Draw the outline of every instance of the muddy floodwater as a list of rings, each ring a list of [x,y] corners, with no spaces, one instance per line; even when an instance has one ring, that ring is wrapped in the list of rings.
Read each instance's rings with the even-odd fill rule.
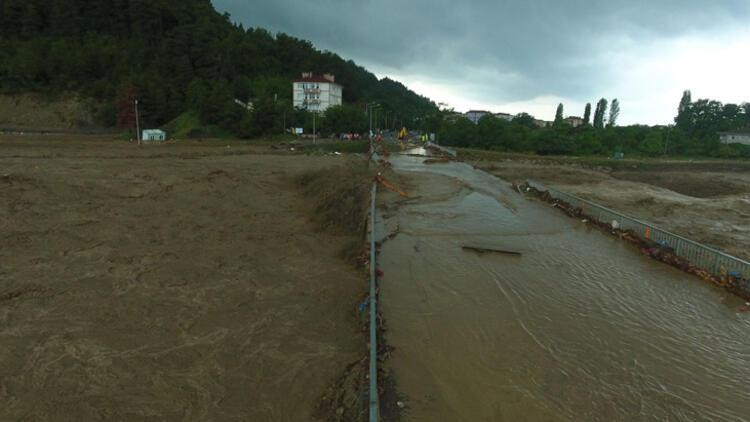
[[[524,198],[499,179],[460,163],[425,165],[420,157],[398,156],[390,159],[396,171],[408,178],[411,196],[419,198],[382,211],[386,230],[400,230],[398,235],[384,244],[380,260],[385,276],[381,282],[381,308],[388,325],[387,342],[395,348],[386,366],[405,406],[404,421],[606,421],[629,420],[679,421],[742,421],[750,419],[750,316],[736,312],[743,302],[692,276],[646,258],[633,247],[560,213],[549,205]],[[521,252],[521,257],[463,251],[463,245],[485,246]]]

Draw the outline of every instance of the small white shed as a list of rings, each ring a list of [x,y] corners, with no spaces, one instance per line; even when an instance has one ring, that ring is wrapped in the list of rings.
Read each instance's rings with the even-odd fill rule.
[[[158,129],[148,129],[144,130],[143,129],[142,138],[143,141],[166,141],[166,132]]]
[[[750,145],[750,130],[739,130],[741,131],[721,132],[719,133],[721,142],[724,144],[737,144]]]

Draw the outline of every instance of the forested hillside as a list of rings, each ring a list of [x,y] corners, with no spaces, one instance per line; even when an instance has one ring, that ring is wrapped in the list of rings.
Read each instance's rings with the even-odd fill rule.
[[[363,68],[332,53],[319,51],[309,42],[282,34],[274,35],[260,28],[247,29],[232,23],[230,16],[217,13],[209,0],[0,0],[0,93],[40,92],[51,95],[73,91],[100,100],[103,105],[97,114],[104,125],[127,125],[131,117],[123,109],[134,96],[139,99],[146,125],[163,125],[179,116],[183,120],[200,119],[202,125],[213,125],[243,136],[254,136],[280,131],[283,123],[302,125],[307,116],[291,109],[291,80],[304,71],[335,74],[337,81],[344,86],[344,102],[358,107],[369,101],[377,101],[407,123],[436,108],[433,103],[391,80],[379,80]],[[235,98],[245,101],[251,99],[257,104],[255,113],[249,113],[234,103]]]

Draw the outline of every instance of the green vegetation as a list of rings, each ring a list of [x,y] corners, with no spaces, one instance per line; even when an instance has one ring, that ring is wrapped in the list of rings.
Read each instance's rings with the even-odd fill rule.
[[[561,103],[557,106],[556,115],[554,122],[555,125],[559,125],[563,123],[564,115],[564,105]]]
[[[592,111],[591,103],[587,103],[585,109],[584,116],[583,121],[584,119],[584,125],[589,125],[591,122],[591,109]]]
[[[707,100],[692,101],[688,90],[681,101],[675,125],[650,127],[642,125],[618,127],[616,123],[620,112],[620,102],[616,99],[612,101],[607,125],[605,119],[609,103],[606,99],[601,99],[597,104],[592,125],[586,124],[575,128],[566,124],[559,118],[563,109],[562,105],[558,106],[558,117],[554,126],[538,128],[531,117],[525,114],[519,115],[511,122],[486,116],[476,125],[464,118],[449,120],[446,113],[441,117],[429,119],[424,129],[437,132],[441,144],[457,147],[482,149],[516,153],[529,153],[541,155],[608,156],[621,152],[627,156],[642,157],[665,157],[750,158],[750,147],[742,145],[725,145],[720,143],[718,132],[746,128],[750,128],[750,102],[740,105],[728,104]],[[587,123],[591,107],[588,103],[584,119]]]
[[[200,136],[227,133],[248,138],[283,132],[283,127],[312,125],[312,116],[293,109],[291,80],[299,77],[301,72],[332,73],[344,88],[344,102],[354,108],[344,110],[352,115],[355,108],[363,115],[350,130],[361,130],[365,103],[375,101],[410,125],[417,117],[438,110],[433,103],[409,90],[400,83],[387,79],[379,80],[365,69],[330,52],[320,52],[309,42],[283,34],[272,34],[261,28],[247,29],[231,22],[230,16],[217,13],[209,0],[123,0],[101,1],[73,0],[1,0],[0,5],[0,93],[11,94],[38,92],[53,96],[75,92],[103,104],[97,115],[100,124],[131,130],[134,125],[133,101],[138,98],[144,126],[171,126],[180,134]],[[255,104],[252,113],[235,103],[235,99]],[[330,120],[331,129],[346,131],[340,121]]]

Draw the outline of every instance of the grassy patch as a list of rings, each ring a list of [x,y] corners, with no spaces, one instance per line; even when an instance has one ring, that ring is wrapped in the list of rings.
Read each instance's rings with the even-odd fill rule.
[[[314,212],[314,218],[322,227],[357,235],[364,231],[370,200],[371,187],[374,174],[372,169],[367,167],[363,161],[306,173],[299,177],[299,182],[305,195],[312,200]]]
[[[235,137],[231,133],[217,126],[209,125],[203,125],[196,111],[188,111],[183,113],[164,126],[164,129],[167,133],[169,138],[184,139],[202,139],[206,138],[213,139],[227,139]]]

